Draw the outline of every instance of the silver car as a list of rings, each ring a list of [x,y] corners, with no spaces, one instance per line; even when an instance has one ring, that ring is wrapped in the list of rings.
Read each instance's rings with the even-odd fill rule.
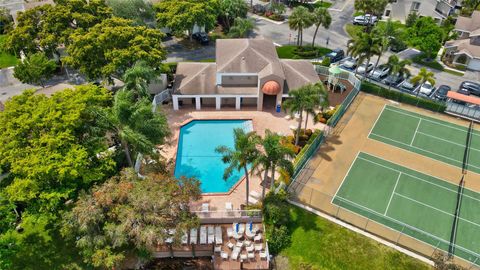
[[[379,65],[378,67],[371,72],[370,73],[370,78],[374,80],[379,81],[387,76],[389,76],[388,75],[390,68],[386,65]]]
[[[351,58],[353,57],[349,57],[345,59],[344,60],[341,66],[342,66],[347,69],[354,70],[352,69],[356,68],[357,64],[357,59]]]
[[[366,63],[363,64],[358,67],[357,72],[358,74],[362,74],[370,72],[373,69],[374,65],[374,64],[370,62],[368,65],[368,67]]]

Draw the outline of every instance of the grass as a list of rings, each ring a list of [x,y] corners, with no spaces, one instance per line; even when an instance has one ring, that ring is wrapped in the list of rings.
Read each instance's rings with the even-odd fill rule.
[[[457,71],[449,69],[444,69],[444,72],[457,76],[461,76],[460,77],[464,76],[464,73]]]
[[[5,41],[6,36],[4,35],[0,35],[0,68],[11,67],[9,66],[14,66],[17,64],[18,60],[15,56],[10,54],[3,51],[3,45]]]
[[[412,61],[417,64],[418,64],[435,69],[439,71],[444,71],[444,69],[443,65],[438,62],[439,61],[433,60],[429,61],[425,61],[426,55],[425,53],[421,53],[412,58]]]
[[[296,2],[292,2],[292,7],[301,6],[303,6],[312,10],[316,8],[322,7],[323,8],[328,8],[332,6],[332,3],[327,1],[317,1],[317,2],[313,4],[305,3]]]
[[[314,59],[322,56],[330,52],[332,51],[329,48],[319,47],[316,46],[313,50],[310,45],[306,45],[302,47],[301,47],[294,45],[283,45],[285,46],[278,47],[276,48],[279,58],[286,59]]]
[[[345,29],[347,33],[351,38],[355,38],[357,36],[362,32],[363,32],[364,27],[359,25],[347,24],[345,25]]]
[[[368,238],[340,226],[295,206],[291,206],[290,211],[290,220],[288,227],[291,233],[291,245],[282,251],[280,255],[288,258],[289,264],[288,269],[344,269],[361,270],[365,269],[398,270],[403,269],[422,270],[431,269],[428,265]]]

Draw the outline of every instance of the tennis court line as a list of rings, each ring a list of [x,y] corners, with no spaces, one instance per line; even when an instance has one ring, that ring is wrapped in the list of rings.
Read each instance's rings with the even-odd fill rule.
[[[399,196],[416,203],[432,209],[442,213],[450,216],[455,217],[455,215],[447,212],[443,210],[437,208],[428,204],[424,203],[399,193],[395,193],[395,195]],[[459,216],[458,218],[475,226],[480,227],[480,224],[475,223],[475,222],[465,219]]]
[[[467,133],[469,128],[465,127],[468,130],[465,130],[455,127],[440,123],[440,121],[445,122],[445,121],[434,118],[432,118],[436,120],[435,121],[433,120],[417,116],[418,115],[412,115],[407,113],[392,109],[390,109],[391,106],[387,107],[386,106],[385,110],[401,114],[406,115],[413,118],[422,119],[426,121],[446,127],[453,129],[454,129]],[[476,132],[472,132],[473,135],[480,136],[480,134],[475,134],[479,131],[473,130]],[[406,111],[411,113],[415,113],[407,110],[401,109],[399,110]],[[451,125],[456,125],[462,127],[464,126],[462,126],[457,124],[453,124]]]
[[[416,129],[414,133],[414,135],[410,143],[410,146],[412,146],[418,131],[420,125],[422,121],[422,120],[421,118],[418,122]]]
[[[433,183],[421,178],[410,174],[405,172],[400,171],[394,168],[386,166],[387,165],[380,164],[376,162],[362,157],[358,157],[358,159],[362,159],[363,160],[374,164],[381,167],[392,170],[396,172],[401,173],[403,174],[421,181],[438,187],[454,193],[457,193],[457,191],[440,185],[435,183]],[[416,170],[408,168],[410,170],[417,171],[415,172],[420,173],[431,177],[440,181],[442,181],[453,185],[453,184],[449,182],[434,176],[420,172]],[[464,194],[463,196],[479,202],[480,202],[480,199]],[[467,188],[463,188],[473,193],[479,193],[477,192]],[[383,159],[375,156],[371,154],[368,154],[382,160],[387,161]],[[396,164],[400,167],[401,165]]]
[[[339,187],[332,198],[331,203],[332,205],[334,199],[337,195],[339,191],[343,185],[343,184],[350,172],[357,159],[359,158],[360,151],[358,151],[355,157],[349,167],[349,168],[346,173],[339,186]]]
[[[467,146],[454,142],[438,137],[431,135],[430,134],[419,131],[417,133],[436,139],[449,143],[465,148]],[[475,149],[477,148],[470,147],[470,150],[479,151],[480,153],[480,149]]]
[[[367,137],[368,138],[372,132],[374,128],[379,120],[385,109],[387,105],[385,103],[384,105],[381,112],[378,115],[374,123],[371,128]]]
[[[439,154],[432,152],[428,150],[411,145],[401,142],[395,140],[384,136],[373,133],[370,135],[374,135],[400,144],[410,147],[415,148],[421,151],[422,151],[438,156],[452,161],[461,164],[462,162],[456,160]],[[455,166],[453,165],[440,160],[437,160],[435,161],[442,162],[451,166]],[[470,164],[468,165],[470,166],[479,169],[480,169],[480,167]],[[403,150],[410,151],[399,147],[398,147],[399,148]],[[455,167],[462,168],[458,166],[457,166]],[[391,144],[386,144],[389,145]]]
[[[397,186],[399,182],[399,180],[402,174],[402,173],[401,171],[398,175],[397,179],[396,180],[396,184],[395,182],[394,188],[392,192],[388,203],[384,214],[386,216],[392,200],[396,190]]]

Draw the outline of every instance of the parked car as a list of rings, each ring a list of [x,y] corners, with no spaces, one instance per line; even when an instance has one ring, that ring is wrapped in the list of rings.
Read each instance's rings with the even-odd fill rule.
[[[370,72],[370,78],[374,80],[378,81],[386,77],[387,76],[390,69],[387,65],[378,65],[377,68]]]
[[[357,64],[357,59],[350,57],[349,57],[345,59],[344,60],[342,64],[343,67],[347,69],[352,70],[356,68]]]
[[[253,4],[252,10],[254,14],[264,14],[266,11],[266,7],[260,4],[255,4],[254,6]]]
[[[390,75],[383,81],[386,85],[395,87],[397,86],[405,80],[405,77],[403,76],[397,75],[399,74],[393,75],[394,74]]]
[[[355,25],[361,25],[366,26],[370,24],[375,24],[378,20],[377,16],[366,14],[367,15],[362,15],[354,17],[352,23]]]
[[[345,55],[344,51],[340,49],[336,49],[332,51],[324,56],[325,59],[326,57],[330,58],[330,62],[333,63],[337,62],[343,59]]]
[[[422,84],[419,90],[419,94],[426,95],[424,96],[429,96],[435,91],[435,87],[428,82],[424,82],[426,83]]]
[[[399,85],[400,90],[411,93],[413,93],[417,91],[419,86],[419,83],[414,84],[409,81],[410,80],[406,80]]]
[[[451,89],[452,88],[446,85],[442,85],[438,87],[433,96],[434,98],[439,100],[443,100],[443,101],[447,99],[447,94]]]
[[[465,90],[469,92],[471,94],[478,96],[480,96],[480,83],[473,82],[469,81],[463,81],[460,86],[460,90]]]
[[[358,67],[357,72],[359,74],[369,73],[369,72],[373,70],[374,65],[375,64],[370,62],[369,64],[368,62],[368,67],[366,63],[363,64]]]
[[[201,44],[204,45],[208,45],[209,41],[209,37],[208,37],[207,33],[203,32],[197,32],[192,35],[192,38],[196,40]]]

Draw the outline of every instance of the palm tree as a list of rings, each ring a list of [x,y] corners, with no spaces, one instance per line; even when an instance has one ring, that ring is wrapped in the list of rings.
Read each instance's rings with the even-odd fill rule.
[[[313,12],[313,22],[316,27],[313,38],[312,43],[312,49],[314,46],[316,37],[319,27],[322,26],[326,29],[328,29],[331,23],[332,19],[331,15],[330,14],[326,8],[318,7]]]
[[[300,6],[294,8],[288,20],[290,29],[299,31],[298,32],[297,46],[302,46],[303,42],[303,29],[308,28],[313,25],[313,17],[309,10],[306,7]]]
[[[119,141],[124,150],[128,164],[132,167],[134,166],[132,159],[132,152],[147,154],[153,153],[156,145],[163,144],[165,139],[170,133],[167,121],[163,114],[152,112],[151,106],[151,102],[146,99],[142,99],[136,102],[134,100],[133,93],[129,91],[119,91],[115,96],[114,103],[112,107],[104,111],[100,112],[107,125],[110,130]]]
[[[399,34],[400,34],[398,29],[395,25],[393,21],[389,18],[386,23],[381,25],[379,23],[378,25],[374,27],[373,32],[377,35],[380,40],[380,48],[377,60],[374,66],[374,69],[376,69],[379,63],[380,59],[383,54],[387,50],[390,45],[392,37],[393,38],[398,38]]]
[[[357,74],[358,68],[362,62],[363,63],[366,59],[366,67],[369,65],[371,57],[375,55],[379,55],[381,50],[381,40],[373,33],[361,33],[349,41],[348,51],[352,56],[360,58],[358,60],[355,76]],[[366,68],[364,74],[364,79],[368,73]]]
[[[233,38],[243,38],[247,37],[250,32],[254,29],[256,29],[255,23],[252,19],[248,18],[239,18],[241,17],[235,18],[234,23],[234,24],[230,29],[228,35]]]
[[[411,82],[414,84],[420,83],[422,85],[426,83],[427,82],[434,86],[436,82],[435,83],[434,73],[429,71],[425,68],[421,68],[418,74],[411,79]],[[417,97],[418,95],[420,91],[417,91]]]
[[[289,98],[283,102],[284,108],[292,117],[295,113],[299,113],[299,120],[295,138],[295,145],[298,145],[301,127],[303,116],[303,111],[305,110],[306,104],[310,102],[311,97],[309,92],[307,89],[309,86],[309,84],[294,90],[289,91]]]
[[[151,82],[158,78],[159,73],[148,65],[145,61],[138,61],[132,68],[127,69],[123,77],[124,85],[123,89],[128,91],[132,91],[135,93],[134,95],[137,100],[150,97],[149,89],[148,87]]]
[[[308,122],[308,116],[311,115],[313,116],[311,117],[315,117],[317,108],[324,108],[328,106],[329,104],[328,98],[328,94],[324,87],[322,83],[318,83],[314,85],[309,85],[306,87],[308,94],[311,97],[305,105],[305,110],[306,114],[305,119],[305,126],[304,131],[306,131]]]
[[[396,75],[400,76],[409,75],[410,73],[409,69],[406,66],[411,64],[411,61],[407,59],[408,60],[400,60],[398,56],[396,55],[391,55],[388,60],[387,64],[385,64],[389,67],[389,71],[388,74],[391,75]],[[391,86],[389,84],[389,90]]]
[[[357,10],[361,11],[365,14],[378,15],[382,14],[385,10],[385,9],[389,2],[388,0],[355,0],[354,4],[355,10]],[[371,32],[371,27],[373,23],[370,20],[369,26],[368,24],[366,28],[367,32]],[[372,17],[369,18],[372,19]]]
[[[249,185],[248,164],[252,164],[258,159],[259,153],[257,146],[260,140],[259,136],[253,131],[246,133],[242,128],[234,129],[234,150],[226,146],[220,146],[216,148],[216,152],[222,154],[222,161],[229,164],[227,168],[225,169],[223,177],[225,180],[229,178],[234,170],[244,170],[245,175],[246,191],[246,205],[250,204],[248,199],[249,195]]]
[[[267,129],[265,132],[265,136],[261,142],[262,146],[262,150],[259,156],[252,167],[256,168],[260,172],[264,173],[263,179],[264,183],[262,191],[262,199],[265,195],[266,183],[269,169],[272,169],[272,174],[270,184],[270,188],[273,188],[274,183],[275,171],[275,167],[279,166],[291,175],[293,172],[293,165],[290,160],[294,157],[295,153],[291,149],[286,147],[280,143],[282,137],[278,134],[271,131]]]

